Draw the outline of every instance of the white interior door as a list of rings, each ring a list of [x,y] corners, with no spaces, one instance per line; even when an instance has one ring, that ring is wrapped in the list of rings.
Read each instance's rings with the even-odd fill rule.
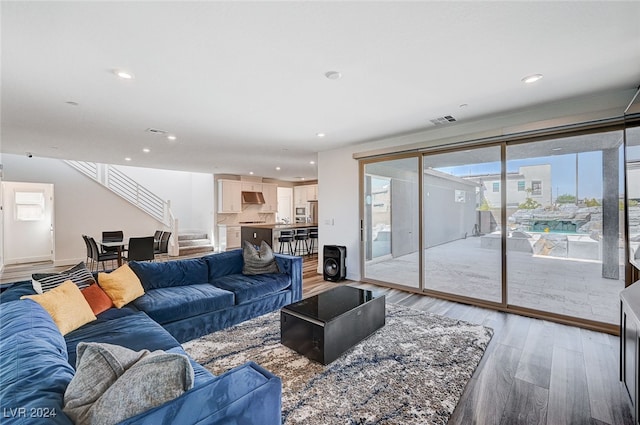
[[[276,219],[280,223],[283,219],[287,219],[289,223],[293,223],[293,189],[285,187],[277,187],[278,207],[278,211]]]
[[[3,224],[3,238],[4,264],[13,264],[43,261],[53,261],[54,256],[53,249],[54,245],[53,240],[53,212],[54,198],[53,184],[13,182],[2,182],[2,188],[4,217]]]

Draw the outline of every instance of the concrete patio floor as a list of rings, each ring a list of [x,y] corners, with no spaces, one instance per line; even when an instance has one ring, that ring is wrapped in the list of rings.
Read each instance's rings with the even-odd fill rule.
[[[507,260],[508,304],[612,324],[619,323],[619,293],[624,287],[623,280],[601,278],[601,262],[594,260],[582,260],[542,256],[524,252],[508,251]],[[429,289],[491,301],[500,302],[501,292],[501,259],[499,250],[481,248],[481,238],[472,237],[425,249],[425,289]],[[365,263],[365,277],[415,288],[419,288],[418,275],[418,252],[396,258],[384,257]],[[621,266],[620,278],[624,276]]]

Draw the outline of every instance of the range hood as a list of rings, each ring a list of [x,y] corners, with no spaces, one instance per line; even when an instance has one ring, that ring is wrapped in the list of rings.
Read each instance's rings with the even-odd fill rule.
[[[264,204],[265,200],[263,194],[260,192],[253,192],[243,191],[242,193],[241,191],[242,199],[242,203],[249,204]]]

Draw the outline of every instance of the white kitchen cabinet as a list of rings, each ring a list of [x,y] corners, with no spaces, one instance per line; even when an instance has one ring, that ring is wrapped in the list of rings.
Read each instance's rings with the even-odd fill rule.
[[[242,191],[251,192],[262,192],[263,190],[263,185],[262,183],[250,182],[242,182]]]
[[[242,184],[240,181],[228,180],[218,180],[218,213],[238,213],[242,212],[242,202],[241,198]]]
[[[226,231],[227,242],[226,247],[227,250],[231,249],[240,248],[241,246],[241,226],[227,226]]]
[[[306,206],[307,200],[307,190],[306,186],[296,186],[292,189],[294,189],[294,205],[297,206]]]
[[[317,201],[318,184],[314,184],[312,185],[307,185],[306,187],[307,201]]]
[[[261,207],[261,212],[274,213],[278,211],[277,198],[277,184],[263,183],[262,186],[262,192],[264,197],[265,203]]]
[[[318,184],[313,184],[311,185],[303,185],[294,187],[294,200],[295,206],[306,206],[308,201],[317,201]]]

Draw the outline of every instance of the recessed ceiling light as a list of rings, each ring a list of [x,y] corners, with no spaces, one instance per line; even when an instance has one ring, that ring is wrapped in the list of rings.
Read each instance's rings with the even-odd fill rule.
[[[533,74],[531,75],[525,76],[521,81],[527,84],[530,84],[538,81],[543,78],[543,75],[541,74]]]
[[[120,78],[125,79],[133,79],[134,77],[135,76],[131,73],[124,70],[117,70],[117,69],[112,72],[116,73],[114,74]]]
[[[125,157],[124,160],[126,161],[130,161],[133,160],[129,157]]]
[[[255,173],[252,171],[250,171],[249,174],[252,175]]]
[[[301,180],[305,180],[305,178],[303,177],[301,177]]]
[[[316,136],[320,138],[322,138],[326,136],[326,134],[324,133],[317,133]]]
[[[553,148],[550,150],[555,151],[560,151],[564,148],[560,147],[555,147],[557,148]]]
[[[340,79],[342,76],[340,72],[334,71],[329,71],[325,73],[325,76],[327,79],[336,80]]]
[[[150,151],[150,149],[148,148],[144,148],[141,150],[145,153],[149,153]]]
[[[168,134],[167,139],[173,141],[177,140],[177,137],[174,135],[169,135]]]
[[[315,161],[310,161],[309,164],[314,165],[315,163]]]
[[[278,171],[282,169],[280,168],[282,167],[278,166],[274,168]]]

